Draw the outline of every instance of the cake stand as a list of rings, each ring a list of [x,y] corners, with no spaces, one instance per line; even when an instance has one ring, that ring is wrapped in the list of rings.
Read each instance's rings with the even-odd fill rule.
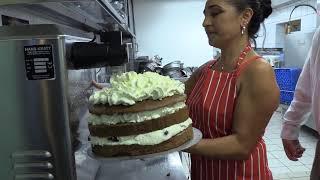
[[[192,139],[178,147],[165,151],[157,153],[143,155],[137,156],[127,156],[109,157],[103,157],[95,155],[92,151],[91,145],[87,150],[87,153],[89,157],[99,161],[116,161],[141,159],[143,160],[144,159],[153,158],[159,156],[164,156],[174,152],[181,151],[187,149],[196,144],[202,139],[202,135],[201,131],[195,128],[193,128],[193,139]]]

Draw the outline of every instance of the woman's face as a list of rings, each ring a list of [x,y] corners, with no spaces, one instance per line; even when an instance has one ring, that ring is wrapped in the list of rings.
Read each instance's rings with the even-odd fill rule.
[[[205,18],[203,22],[203,27],[204,27],[208,37],[210,45],[219,48],[225,47],[226,44],[237,37],[241,36],[241,17],[238,11],[233,6],[228,3],[224,1],[218,0],[207,0],[206,5],[204,11]]]

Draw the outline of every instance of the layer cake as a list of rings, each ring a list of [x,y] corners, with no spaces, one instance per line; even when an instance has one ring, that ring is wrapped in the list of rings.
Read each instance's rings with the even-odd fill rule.
[[[130,72],[119,75],[111,76],[111,88],[104,89],[95,93],[89,98],[92,105],[89,110],[91,114],[88,120],[91,137],[92,150],[96,155],[105,157],[142,155],[160,152],[175,148],[185,143],[191,139],[193,135],[192,126],[192,121],[188,116],[188,111],[185,103],[184,84],[166,76],[162,76],[156,73],[148,72],[142,74],[138,74],[134,72]]]

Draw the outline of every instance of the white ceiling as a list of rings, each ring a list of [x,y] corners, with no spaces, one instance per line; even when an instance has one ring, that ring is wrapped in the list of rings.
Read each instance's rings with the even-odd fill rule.
[[[279,5],[286,2],[291,1],[289,0],[272,0],[272,4],[275,6]]]
[[[272,6],[275,7],[285,5],[299,1],[300,0],[272,0]]]

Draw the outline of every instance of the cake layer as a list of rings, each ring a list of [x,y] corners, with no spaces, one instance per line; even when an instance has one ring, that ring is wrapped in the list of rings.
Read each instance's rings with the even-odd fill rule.
[[[90,136],[92,144],[97,145],[131,145],[135,144],[140,145],[152,145],[159,144],[169,139],[183,131],[189,126],[193,123],[191,119],[187,119],[187,120],[181,123],[170,126],[163,129],[143,134],[134,135],[126,136],[120,136],[116,137],[114,136],[106,137],[102,137]]]
[[[186,108],[186,106],[185,102],[180,102],[170,106],[168,106],[154,110],[135,113],[116,114],[110,115],[101,115],[99,116],[94,114],[90,114],[88,118],[88,123],[92,125],[111,125],[127,123],[138,123],[151,120],[153,119],[157,119],[174,113],[184,108]]]
[[[181,123],[187,120],[188,118],[188,112],[187,108],[183,108],[172,114],[170,114],[166,116],[155,119],[137,123],[128,123],[105,125],[95,125],[89,124],[89,128],[91,136],[101,137],[116,136],[125,136],[141,134],[163,129],[170,126]]]
[[[129,72],[119,75],[113,75],[110,80],[111,87],[102,90],[94,93],[89,99],[90,103],[97,104],[120,105],[133,105],[137,103],[148,99],[157,100],[163,99],[163,98],[175,95],[180,95],[184,94],[185,88],[184,84],[180,81],[174,80],[167,76],[163,76],[157,73],[151,72],[146,72],[142,74],[138,74],[135,72]]]
[[[193,132],[191,124],[189,127],[180,133],[165,141],[159,144],[153,145],[136,145],[138,144],[130,145],[102,145],[104,146],[98,145],[92,145],[92,149],[93,153],[99,156],[107,157],[124,156],[135,156],[149,154],[161,152],[175,148],[185,143],[191,139],[193,138]]]
[[[98,104],[100,105],[94,105],[89,108],[89,112],[93,114],[100,115],[104,114],[109,115],[117,114],[130,113],[135,113],[144,111],[148,111],[158,109],[167,106],[175,104],[178,102],[182,102],[186,100],[186,96],[184,95],[172,95],[174,96],[167,97],[161,100],[146,100],[139,102],[138,101],[135,105],[129,106],[119,105],[111,106]]]

